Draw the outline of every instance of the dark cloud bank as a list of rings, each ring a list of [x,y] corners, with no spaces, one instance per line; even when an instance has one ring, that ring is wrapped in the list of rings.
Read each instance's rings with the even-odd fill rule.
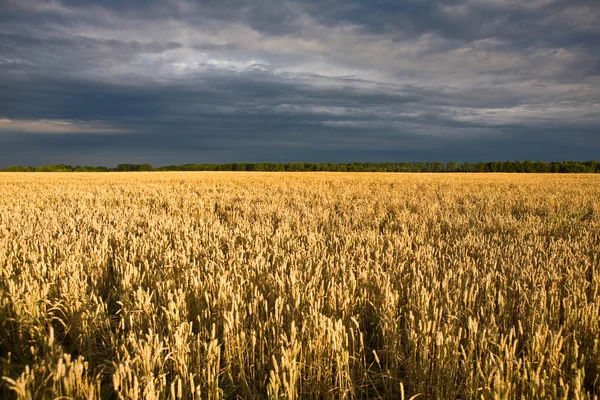
[[[593,0],[351,1],[232,0],[196,1],[173,0],[161,2],[0,0],[0,167],[16,164],[72,163],[114,165],[121,162],[165,164],[259,161],[355,161],[536,159],[551,160],[600,158],[600,2]]]

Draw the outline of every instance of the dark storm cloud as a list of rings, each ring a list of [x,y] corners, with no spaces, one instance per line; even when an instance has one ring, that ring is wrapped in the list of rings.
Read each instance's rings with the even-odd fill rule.
[[[537,159],[596,158],[600,147],[600,27],[600,5],[591,1],[386,1],[285,1],[263,0],[249,3],[239,0],[214,1],[120,2],[0,0],[0,164],[83,163],[150,162],[154,164],[201,162],[310,160],[315,161],[532,158]]]

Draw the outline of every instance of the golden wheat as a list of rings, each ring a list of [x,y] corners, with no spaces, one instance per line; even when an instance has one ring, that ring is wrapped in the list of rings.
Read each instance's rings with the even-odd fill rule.
[[[599,399],[600,385],[600,177],[594,175],[213,173],[31,174],[0,174],[0,395],[18,398],[218,399],[223,398],[265,399],[356,398],[506,399],[537,398]]]

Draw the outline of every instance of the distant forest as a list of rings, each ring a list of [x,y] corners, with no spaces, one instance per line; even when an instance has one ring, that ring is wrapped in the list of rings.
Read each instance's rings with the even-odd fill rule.
[[[303,172],[318,171],[343,172],[509,172],[532,173],[600,173],[600,162],[593,160],[583,162],[577,161],[543,162],[527,160],[525,161],[499,161],[471,163],[467,162],[394,162],[378,163],[364,162],[342,163],[319,163],[301,162],[279,163],[244,163],[171,165],[158,167],[153,167],[149,164],[120,164],[113,168],[98,166],[75,166],[62,164],[56,165],[47,165],[35,167],[12,166],[0,171],[11,172],[115,172],[138,171],[277,171]]]

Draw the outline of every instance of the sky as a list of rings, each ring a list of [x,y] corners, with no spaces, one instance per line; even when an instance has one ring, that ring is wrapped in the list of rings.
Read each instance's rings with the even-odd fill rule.
[[[148,163],[155,165],[197,163],[310,161],[314,162],[385,161],[478,161],[527,159],[548,161],[600,159],[600,0],[255,0],[162,1],[0,0],[0,166],[58,164],[114,166],[119,163]]]

